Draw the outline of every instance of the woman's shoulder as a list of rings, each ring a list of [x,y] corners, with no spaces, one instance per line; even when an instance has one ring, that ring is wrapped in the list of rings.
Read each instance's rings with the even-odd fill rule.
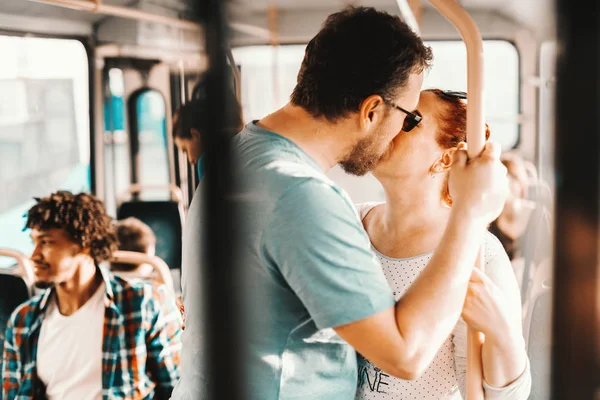
[[[363,203],[358,203],[354,205],[355,208],[361,220],[363,220],[370,211],[377,206],[381,204],[384,204],[384,202],[365,202]]]
[[[485,261],[486,266],[485,271],[487,275],[495,281],[499,277],[504,275],[509,272],[514,273],[510,258],[509,258],[505,249],[497,237],[491,233],[486,231],[484,240],[485,246]]]

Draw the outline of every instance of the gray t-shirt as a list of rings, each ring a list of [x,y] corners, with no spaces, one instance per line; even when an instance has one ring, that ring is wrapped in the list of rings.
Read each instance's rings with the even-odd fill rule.
[[[203,316],[204,316],[201,275],[201,266],[205,250],[201,245],[202,224],[203,220],[202,209],[203,185],[201,181],[189,207],[183,233],[181,282],[182,292],[182,299],[185,309],[185,327],[181,336],[182,345],[181,360],[181,377],[174,389],[171,398],[173,400],[184,400],[207,399],[205,375],[202,370],[204,338]]]
[[[239,202],[238,235],[241,241],[238,252],[244,296],[244,313],[247,321],[245,342],[247,353],[245,365],[247,373],[247,398],[253,400],[290,399],[353,399],[356,391],[357,375],[356,352],[330,328],[367,318],[395,304],[394,298],[353,205],[346,193],[327,177],[315,161],[290,140],[250,123],[234,140],[236,166],[235,175],[239,190],[236,197]],[[192,329],[188,319],[184,336]],[[196,390],[193,398],[201,398],[201,392]],[[188,266],[184,264],[184,279],[190,279],[185,270]],[[184,337],[184,358],[187,351]]]

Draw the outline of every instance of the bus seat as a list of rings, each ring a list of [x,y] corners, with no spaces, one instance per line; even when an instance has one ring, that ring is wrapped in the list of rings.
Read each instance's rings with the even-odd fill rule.
[[[30,298],[30,289],[22,276],[12,273],[11,269],[4,269],[0,269],[0,293],[3,293],[0,297],[0,342],[2,342],[4,338],[4,330],[12,312],[21,304]]]
[[[156,256],[149,256],[149,255],[137,252],[123,251],[115,251],[111,260],[111,262],[115,262],[127,264],[133,264],[137,265],[142,264],[151,264],[156,272],[155,279],[156,283],[164,284],[174,293],[176,292],[170,270],[167,264],[160,258]],[[142,280],[148,280],[148,277],[139,276],[138,278]],[[116,276],[120,275],[118,271],[112,271]]]
[[[511,261],[511,262],[516,279],[519,286],[520,287],[522,286],[522,282],[524,270],[524,266],[525,262],[523,258],[519,257],[512,260]]]
[[[157,240],[156,247],[156,256],[164,260],[170,269],[175,269],[180,271],[181,265],[182,231],[184,222],[183,195],[181,189],[175,185],[148,185],[132,184],[117,200],[117,219],[121,220],[130,217],[135,217],[149,226],[155,234]],[[150,201],[133,199],[127,201],[123,199],[147,191],[167,191],[170,195],[171,200],[154,200]]]
[[[15,266],[11,268],[4,268],[0,269],[0,272],[5,275],[19,276],[24,282],[27,288],[28,293],[28,297],[33,296],[33,286],[35,282],[35,275],[33,269],[33,262],[24,254],[19,251],[11,249],[0,248],[0,257],[10,258],[15,260]]]
[[[527,277],[524,278],[525,270],[525,264],[526,262],[524,257],[518,257],[511,260],[511,263],[519,288],[523,288],[523,279],[527,279],[530,283],[533,281],[536,269],[536,264],[532,260],[528,260],[530,264],[527,272]],[[521,298],[522,303],[525,301],[522,294],[522,300]]]
[[[535,205],[524,233],[521,242],[523,257],[523,266],[517,266],[521,269],[520,274],[521,297],[523,302],[530,297],[531,286],[536,272],[535,267],[551,256],[552,250],[552,198],[549,186],[544,182],[539,180],[530,185],[529,200]]]
[[[552,293],[551,289],[552,277],[552,265],[549,258],[538,266],[533,281],[533,285],[530,292],[530,296],[526,303],[524,330],[532,378],[532,389],[529,400],[550,399],[551,348],[552,302]]]
[[[129,201],[121,204],[118,209],[117,214],[117,219],[121,220],[129,217],[133,217],[137,218],[149,226],[155,234],[157,239],[156,248],[156,255],[163,260],[172,269],[181,269],[182,229],[182,217],[179,204],[172,201]]]
[[[535,301],[546,292],[550,291],[552,283],[552,264],[551,259],[548,258],[541,263],[536,269],[531,289],[528,298],[524,300],[524,336],[526,340],[528,339],[532,316],[535,305]]]
[[[527,353],[530,361],[530,365],[532,380],[532,387],[529,400],[545,400],[550,398],[551,357],[551,323],[552,315],[551,311],[552,303],[552,291],[545,291],[536,298],[532,303],[532,310],[531,314]]]
[[[8,249],[0,249],[0,257],[6,257],[15,259],[16,263],[15,267],[5,268],[0,268],[0,304],[0,348],[3,348],[4,332],[8,321],[13,311],[21,304],[29,299],[33,293],[32,289],[34,281],[33,264],[30,259],[23,254],[17,251]],[[0,368],[1,366],[1,358],[0,360]]]

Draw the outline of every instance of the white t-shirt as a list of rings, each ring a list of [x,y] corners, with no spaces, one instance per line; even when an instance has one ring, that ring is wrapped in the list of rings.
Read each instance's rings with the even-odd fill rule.
[[[40,379],[46,386],[46,393],[49,400],[102,400],[102,354],[103,334],[105,310],[104,299],[106,292],[105,284],[103,283],[83,306],[70,316],[64,316],[60,314],[55,295],[50,299],[41,328],[37,352],[37,372]]]
[[[431,400],[461,400],[461,392],[465,394],[466,374],[466,322],[461,318],[451,334],[445,341],[430,365],[420,378],[410,381],[389,376],[359,355],[359,369],[358,386],[356,400],[408,399]],[[387,257],[372,247],[381,265],[385,276],[397,300],[403,295],[424,269],[434,253],[428,253],[409,258],[400,259]],[[514,281],[514,290],[506,295],[520,312],[520,292],[510,262],[500,242],[490,233],[485,234],[485,272],[495,283],[502,279],[510,279]],[[484,382],[485,395],[486,399],[507,399],[516,400],[527,399],[531,385],[531,379],[528,363],[525,371],[515,382],[502,389],[492,388]],[[356,206],[362,220],[372,208],[381,203],[365,203]]]

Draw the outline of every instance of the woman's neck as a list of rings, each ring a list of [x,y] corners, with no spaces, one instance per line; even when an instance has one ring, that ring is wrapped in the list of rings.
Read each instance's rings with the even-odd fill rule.
[[[440,175],[433,178],[405,180],[382,181],[386,197],[386,203],[376,208],[368,214],[364,222],[365,226],[375,248],[385,255],[394,258],[405,258],[427,253],[436,249],[442,237],[450,215],[450,208],[444,205],[440,198],[442,185],[445,184],[444,177]]]

